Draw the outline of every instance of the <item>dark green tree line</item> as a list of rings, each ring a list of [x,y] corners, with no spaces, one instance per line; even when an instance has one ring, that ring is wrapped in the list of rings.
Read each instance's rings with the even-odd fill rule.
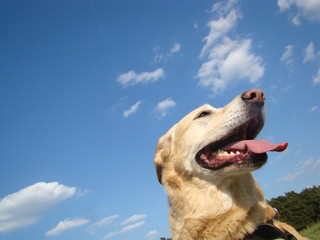
[[[304,189],[301,193],[297,193],[293,191],[286,193],[285,192],[285,196],[280,196],[276,198],[272,198],[268,203],[273,207],[277,208],[280,214],[279,220],[287,223],[291,225],[297,229],[297,230],[301,230],[314,223],[320,220],[320,186],[314,186]]]

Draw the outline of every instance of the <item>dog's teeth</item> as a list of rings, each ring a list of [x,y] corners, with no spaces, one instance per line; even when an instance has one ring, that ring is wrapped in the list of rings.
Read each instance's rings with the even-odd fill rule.
[[[232,150],[230,153],[226,151],[224,151],[219,149],[215,154],[219,156],[232,156],[236,155],[241,154],[239,151],[233,152]]]
[[[217,155],[222,156],[227,156],[230,154],[228,152],[220,150],[218,150]]]

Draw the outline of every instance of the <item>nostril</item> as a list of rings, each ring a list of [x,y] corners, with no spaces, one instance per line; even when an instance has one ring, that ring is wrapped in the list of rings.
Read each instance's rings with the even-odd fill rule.
[[[250,90],[249,90],[245,92],[241,95],[242,99],[247,101],[259,103],[263,103],[266,98],[263,92],[264,91],[262,91],[258,89],[252,89]]]

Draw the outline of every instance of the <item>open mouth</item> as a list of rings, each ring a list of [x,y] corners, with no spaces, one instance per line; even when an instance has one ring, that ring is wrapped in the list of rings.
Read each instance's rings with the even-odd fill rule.
[[[287,147],[288,143],[284,142],[279,144],[274,144],[266,140],[253,140],[258,134],[263,127],[264,122],[262,118],[258,117],[254,117],[236,129],[224,139],[211,143],[199,151],[196,155],[196,161],[201,167],[213,170],[217,170],[232,164],[239,165],[247,164],[251,167],[260,167],[267,161],[267,152],[272,151],[284,151]]]

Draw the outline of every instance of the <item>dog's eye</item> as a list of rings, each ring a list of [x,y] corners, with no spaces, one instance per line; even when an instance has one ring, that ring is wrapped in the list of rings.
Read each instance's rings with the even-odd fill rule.
[[[196,118],[201,118],[206,116],[210,114],[210,112],[208,111],[204,111],[200,113]]]

